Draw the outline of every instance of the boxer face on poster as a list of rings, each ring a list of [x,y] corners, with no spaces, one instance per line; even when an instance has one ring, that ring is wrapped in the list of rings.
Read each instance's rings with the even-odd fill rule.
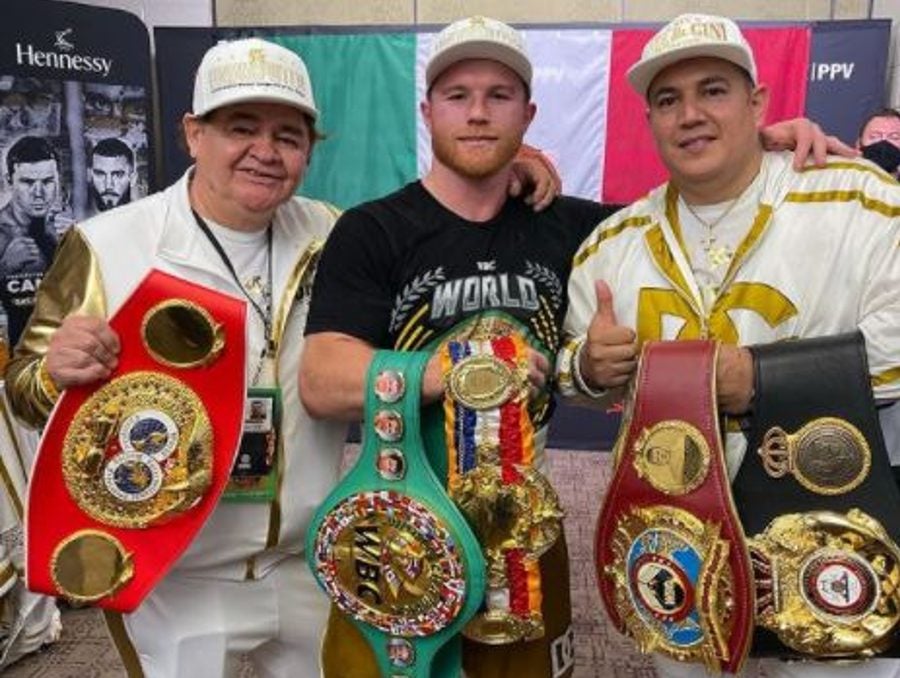
[[[109,138],[101,141],[96,145],[90,157],[89,177],[89,189],[93,204],[98,211],[105,211],[131,201],[131,189],[134,176],[135,160],[133,150],[124,142],[115,138]]]
[[[57,161],[53,159],[45,159],[32,162],[22,162],[15,165],[10,175],[9,180],[12,190],[10,205],[21,223],[27,223],[35,219],[46,218],[52,206],[57,202],[59,193],[59,174]]]
[[[0,234],[4,243],[0,268],[3,274],[42,271],[52,256],[56,243],[56,237],[52,223],[60,209],[60,177],[58,157],[53,147],[46,139],[36,136],[25,136],[20,138],[9,148],[5,160],[6,178],[10,188],[9,200],[0,209]]]

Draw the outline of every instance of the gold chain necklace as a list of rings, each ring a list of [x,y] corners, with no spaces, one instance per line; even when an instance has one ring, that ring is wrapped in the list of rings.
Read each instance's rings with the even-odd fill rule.
[[[731,248],[727,245],[718,245],[714,228],[728,216],[740,201],[742,196],[735,198],[719,216],[710,222],[702,218],[689,203],[684,200],[683,196],[679,196],[686,210],[706,229],[706,236],[700,243],[707,258],[714,270],[729,264],[734,254]]]
[[[721,267],[729,265],[735,252],[727,245],[717,245],[717,239],[714,231],[715,227],[723,221],[752,189],[757,183],[765,170],[763,166],[757,175],[726,208],[719,216],[710,222],[702,218],[689,203],[685,200],[683,195],[679,193],[679,199],[686,209],[707,231],[707,237],[700,242],[711,266],[716,270]]]

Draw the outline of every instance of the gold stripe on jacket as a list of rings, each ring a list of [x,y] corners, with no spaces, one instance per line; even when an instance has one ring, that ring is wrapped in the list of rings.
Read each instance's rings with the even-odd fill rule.
[[[47,353],[51,336],[59,328],[66,317],[73,314],[106,317],[106,305],[100,269],[95,254],[79,230],[74,228],[68,231],[59,244],[52,264],[45,274],[37,291],[35,307],[27,325],[16,346],[5,372],[7,393],[14,413],[31,426],[38,428],[44,425],[55,402],[41,385],[38,373],[42,359]]]

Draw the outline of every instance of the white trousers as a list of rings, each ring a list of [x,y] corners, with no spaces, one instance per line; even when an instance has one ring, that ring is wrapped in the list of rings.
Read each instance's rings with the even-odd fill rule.
[[[773,659],[749,659],[744,668],[736,678],[900,678],[900,659],[878,659],[848,663],[808,662],[790,662]],[[658,678],[708,678],[709,674],[702,665],[681,663],[656,654],[653,658]],[[723,674],[730,677],[734,674]]]
[[[135,612],[123,617],[127,633],[136,650],[146,678],[229,678],[238,674],[242,654],[247,654],[260,678],[314,677],[320,675],[320,646],[329,607],[328,598],[317,586],[302,557],[292,556],[279,563],[263,579],[248,581],[231,581],[181,576],[176,572],[166,577]]]

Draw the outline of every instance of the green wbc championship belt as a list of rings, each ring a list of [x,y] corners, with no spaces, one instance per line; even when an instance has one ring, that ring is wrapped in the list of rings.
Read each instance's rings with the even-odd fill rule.
[[[377,351],[367,373],[362,451],[355,466],[320,506],[307,533],[306,552],[310,568],[335,605],[357,625],[373,649],[382,677],[455,678],[461,673],[460,630],[479,608],[485,592],[485,563],[477,539],[437,479],[426,458],[420,432],[420,400],[422,375],[430,353]],[[438,650],[452,639],[452,644],[433,665]]]

